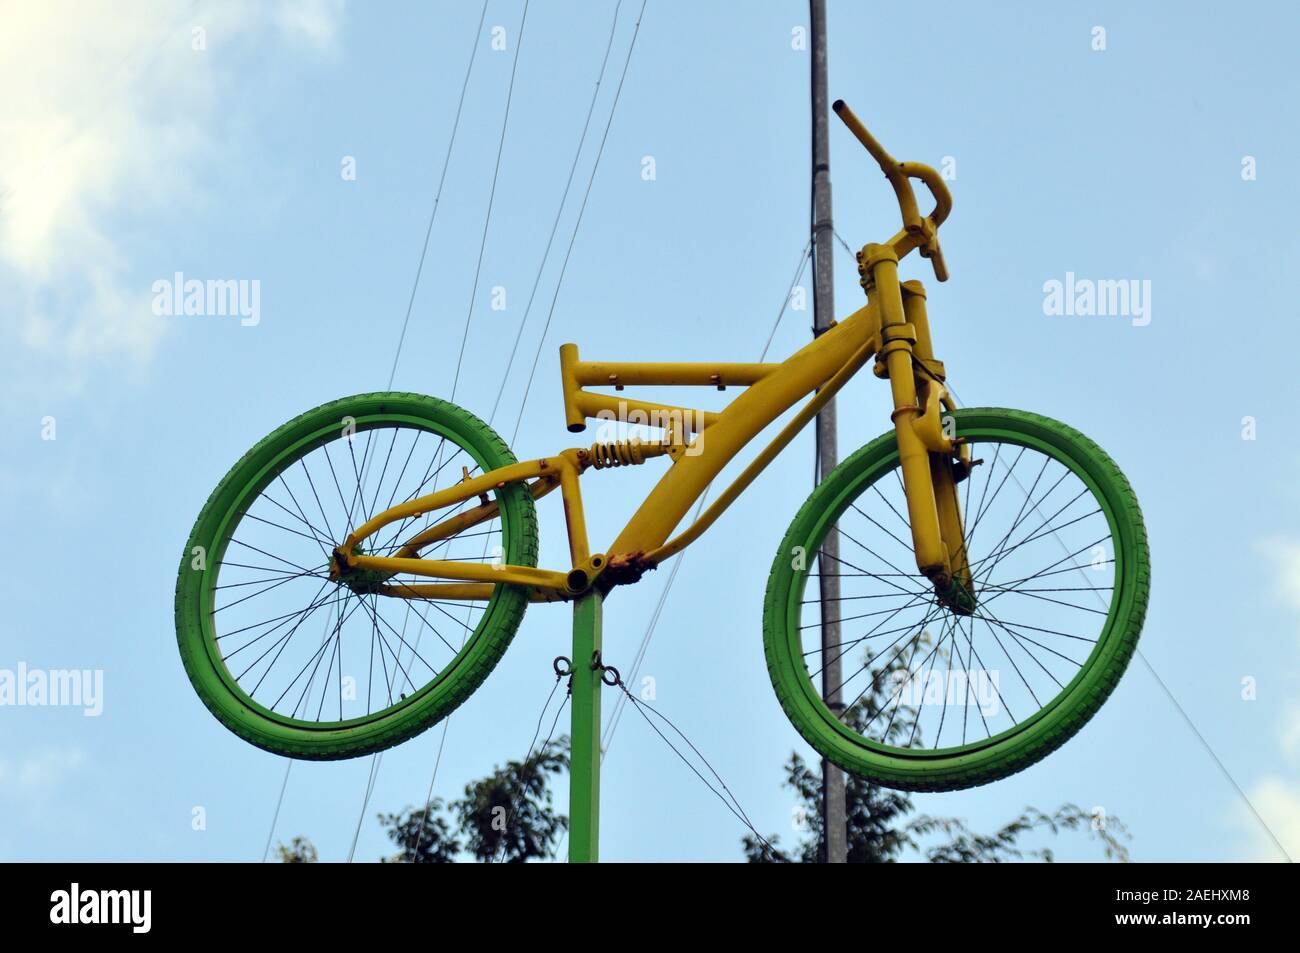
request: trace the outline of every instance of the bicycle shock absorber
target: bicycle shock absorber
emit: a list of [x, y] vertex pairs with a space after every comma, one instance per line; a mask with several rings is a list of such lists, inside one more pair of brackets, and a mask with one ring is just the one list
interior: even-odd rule
[[649, 443], [637, 440], [620, 440], [618, 441], [593, 443], [589, 449], [580, 453], [586, 456], [588, 462], [597, 470], [601, 469], [642, 464], [646, 459], [664, 454], [668, 450], [663, 444]]

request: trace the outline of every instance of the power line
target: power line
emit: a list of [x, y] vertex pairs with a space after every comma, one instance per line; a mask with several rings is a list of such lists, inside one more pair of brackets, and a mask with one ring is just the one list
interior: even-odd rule
[[[430, 238], [446, 179], [460, 121], [486, 15], [487, 0], [484, 1], [471, 46], [471, 53], [463, 80], [453, 124], [421, 250], [386, 389], [392, 388], [427, 254]], [[381, 754], [372, 755], [369, 780], [348, 857], [348, 864], [353, 861], [360, 829], [374, 785]], [[518, 51], [516, 46], [516, 57], [512, 65], [511, 88], [514, 80], [514, 69], [517, 65]], [[495, 193], [496, 177], [495, 171], [491, 190]], [[467, 338], [469, 318], [467, 314], [465, 334]], [[471, 293], [471, 313], [474, 294]], [[440, 746], [438, 757], [440, 761], [442, 750]], [[476, 271], [475, 284], [476, 289], [478, 276]], [[458, 378], [460, 365], [458, 360], [457, 373]], [[447, 729], [444, 725], [443, 741]], [[483, 254], [480, 250], [480, 267]], [[503, 123], [502, 140], [505, 131]], [[485, 222], [484, 241], [487, 226]], [[498, 171], [500, 158], [498, 151]], [[462, 343], [461, 360], [464, 348]]]
[[515, 51], [507, 93], [506, 102], [481, 240], [457, 365], [449, 400], [454, 401], [462, 366], [478, 289], [495, 198], [514, 90], [529, 6], [529, 0], [525, 0], [518, 33], [515, 43]]
[[[666, 581], [630, 669], [630, 676], [635, 683], [648, 648], [649, 642], [655, 631], [673, 584], [686, 556], [685, 551], [677, 557]], [[794, 289], [799, 285], [809, 260], [812, 241], [811, 236], [803, 247], [791, 282], [782, 300], [781, 306], [758, 359], [760, 363], [765, 360], [781, 322], [788, 308]], [[626, 692], [616, 699], [610, 722], [602, 737], [601, 764], [607, 754], [626, 704]], [[698, 519], [707, 501], [712, 483], [703, 492], [692, 517], [693, 521]]]
[[[650, 640], [656, 628], [674, 582], [686, 555], [682, 552], [674, 563], [652, 614], [630, 670], [630, 677], [634, 683], [637, 679]], [[798, 285], [808, 264], [812, 241], [811, 236], [803, 247], [791, 282], [782, 300], [782, 304], [758, 359], [760, 363], [765, 360], [780, 324], [788, 308], [793, 291]], [[614, 711], [602, 742], [602, 763], [625, 707], [624, 696], [620, 695], [615, 703]], [[691, 520], [698, 519], [707, 501], [712, 484], [705, 488]]]
[[813, 241], [811, 235], [804, 247], [799, 259], [794, 278], [788, 288], [780, 310], [758, 359], [760, 363], [764, 361], [770, 349], [781, 321], [788, 307], [790, 298], [801, 280], [808, 263]]
[[473, 65], [476, 57], [487, 7], [487, 0], [484, 1], [471, 48], [471, 54], [464, 77], [452, 129], [422, 247], [413, 284], [388, 381], [387, 388], [391, 389], [409, 323], [429, 244], [432, 229], [440, 201], [462, 113]]
[[[732, 791], [717, 771], [685, 734], [665, 715], [652, 706], [632, 695], [620, 678], [617, 684], [634, 708], [652, 729], [677, 756], [728, 809], [770, 852], [775, 853], [775, 848], [756, 828]], [[717, 781], [722, 790], [717, 789], [670, 740], [650, 718], [647, 712], [652, 713], [681, 738]]]
[[[450, 399], [454, 399], [463, 362], [481, 271], [499, 176], [503, 151], [508, 125], [523, 37], [530, 0], [525, 0], [515, 47], [498, 145], [476, 269], [467, 312], [461, 346], [453, 382]], [[372, 758], [370, 777], [360, 811], [350, 853], [348, 857], [348, 863], [352, 862], [360, 830], [377, 778], [382, 762], [383, 752], [378, 752]], [[486, 10], [486, 0], [475, 37], [474, 51], [471, 56], [470, 69], [477, 49], [481, 27]], [[466, 80], [462, 89], [461, 104], [463, 107], [464, 89], [468, 83], [469, 71], [467, 69]], [[395, 375], [397, 359], [400, 354], [401, 344], [395, 357], [393, 371]], [[460, 114], [459, 105], [456, 118], [458, 125]], [[444, 163], [443, 177], [445, 177], [447, 163]], [[440, 180], [439, 195], [443, 185]], [[450, 143], [449, 145], [448, 160], [450, 156]], [[403, 324], [403, 337], [406, 332]], [[425, 257], [422, 251], [421, 261]], [[433, 224], [431, 215], [430, 228]]]
[[[532, 757], [545, 717], [563, 676], [558, 673], [539, 716], [535, 732], [522, 765], [526, 769]], [[540, 755], [549, 747], [560, 717], [570, 697], [572, 679], [570, 676], [570, 689], [557, 708], [547, 737], [540, 748], [536, 749]], [[504, 830], [508, 830], [518, 809], [518, 798], [513, 798], [511, 804], [510, 810], [506, 818]], [[500, 857], [504, 857], [507, 846], [503, 836], [501, 846]], [[497, 862], [497, 856], [494, 851], [492, 862]]]
[[[1140, 647], [1135, 647], [1135, 653], [1188, 728], [1273, 843], [1288, 862], [1293, 862], [1290, 854], [1256, 808], [1253, 803], [1204, 736], [1182, 705], [1145, 655]], [[944, 384], [959, 404], [965, 403], [946, 380]], [[1093, 597], [1103, 609], [1109, 608], [1103, 598], [1094, 590]], [[1029, 494], [1013, 471], [1011, 476], [1028, 499]], [[1068, 548], [1054, 527], [1050, 532], [1064, 548]]]
[[285, 795], [290, 772], [294, 762], [291, 758], [287, 760], [285, 775], [283, 779], [265, 846], [262, 860], [263, 864], [267, 861], [271, 844], [274, 834]]
[[[452, 147], [458, 127], [469, 79], [477, 49], [477, 37], [485, 18], [488, 0], [484, 0], [479, 23], [476, 29], [475, 42], [471, 48], [471, 56], [462, 87], [460, 98], [448, 148], [427, 228], [412, 289], [386, 389], [391, 389], [410, 318], [412, 308], [426, 256], [430, 236], [442, 191]], [[274, 835], [293, 763], [293, 759], [288, 759], [263, 856], [263, 862], [267, 860], [271, 841]]]
[[[642, 0], [602, 136], [593, 164], [556, 283], [541, 337], [537, 346], [510, 443], [515, 442], [529, 397], [545, 339], [551, 325], [557, 301], [596, 176], [629, 69], [647, 3]], [[622, 1], [616, 5], [610, 34], [590, 106], [564, 192], [567, 197], [586, 136], [612, 46]], [[537, 277], [539, 282], [562, 212], [565, 198], [562, 198]], [[534, 300], [531, 295], [523, 318], [525, 322]], [[515, 355], [512, 351], [506, 374]], [[534, 296], [538, 287], [535, 281], [533, 292]], [[503, 378], [502, 389], [506, 386]]]
[[433, 790], [443, 754], [451, 715], [449, 714], [443, 721], [442, 730], [433, 770], [426, 795], [420, 828], [417, 832], [417, 837], [412, 856], [417, 857], [425, 825], [427, 821]]
[[524, 330], [527, 324], [551, 250], [586, 140], [613, 44], [623, 0], [618, 0], [611, 23], [609, 36], [591, 98], [582, 130], [565, 185], [528, 300], [489, 418], [490, 425], [494, 420], [507, 384]]
[[[622, 0], [616, 5], [605, 50], [580, 138], [538, 270], [520, 326], [488, 423], [494, 421], [508, 378], [523, 330], [531, 311], [541, 278], [545, 268], [588, 133], [591, 119], [596, 105], [615, 37]], [[425, 808], [420, 830], [417, 834], [416, 849], [417, 853], [422, 835], [446, 740], [451, 715], [443, 721], [438, 751], [425, 800]], [[526, 392], [520, 402], [520, 418], [529, 397]], [[574, 226], [575, 236], [581, 216]], [[490, 541], [490, 537], [485, 543], [485, 554]], [[596, 166], [600, 162], [597, 155]]]
[[[628, 72], [647, 1], [643, 0], [638, 15], [634, 28], [633, 33], [610, 111], [593, 166], [578, 213], [566, 252], [549, 309], [546, 321], [521, 402], [520, 410], [512, 437], [512, 443], [517, 436], [522, 417], [526, 407], [543, 345], [553, 318], [558, 298], [580, 227], [604, 150]], [[517, 41], [515, 60], [512, 69], [510, 85], [507, 98], [506, 115], [499, 144], [488, 208], [482, 237], [469, 310], [467, 314], [466, 325], [462, 341], [452, 393], [454, 395], [463, 361], [470, 323], [473, 311], [473, 299], [476, 295], [489, 225], [499, 171], [506, 129], [506, 123], [508, 119], [519, 55], [519, 45]], [[372, 763], [371, 772], [358, 822], [357, 829], [353, 839], [352, 850], [349, 855], [349, 862], [351, 862], [355, 849], [361, 823], [375, 784], [375, 780], [382, 753]], [[523, 24], [526, 20], [528, 4], [526, 0], [520, 30], [520, 41], [522, 38]], [[567, 196], [573, 173], [571, 172], [569, 181], [566, 185], [565, 196]], [[401, 347], [399, 342], [398, 354], [394, 361], [394, 374]], [[588, 126], [584, 125], [583, 137], [584, 141]], [[406, 326], [405, 320], [402, 333], [404, 338]], [[617, 22], [618, 7], [615, 16], [615, 27]], [[561, 200], [561, 213], [565, 200]], [[551, 239], [553, 239], [555, 229], [553, 226]], [[426, 798], [426, 815], [428, 808], [428, 799]], [[549, 252], [550, 240], [548, 240], [547, 251]], [[603, 61], [602, 66], [602, 76], [605, 65]], [[610, 42], [612, 46], [613, 27]], [[424, 255], [422, 251], [421, 268]], [[543, 268], [546, 256], [543, 256]], [[409, 309], [406, 321], [409, 321]], [[599, 80], [596, 91], [598, 95]], [[762, 836], [755, 831], [756, 836]], [[593, 110], [595, 96], [593, 96]], [[557, 226], [559, 216], [557, 212]], [[606, 52], [606, 61], [609, 56]], [[575, 156], [575, 169], [577, 159]], [[540, 269], [538, 279], [540, 282]], [[435, 778], [437, 769], [435, 765]], [[431, 779], [430, 794], [432, 789]], [[580, 141], [579, 156], [581, 148]], [[526, 310], [525, 321], [527, 316]]]
[[[520, 408], [510, 442], [511, 446], [515, 443], [531, 391], [531, 385], [534, 379], [543, 346], [552, 321], [557, 300], [587, 205], [625, 82], [646, 6], [646, 0], [643, 1], [639, 10], [630, 42], [600, 144], [596, 154], [580, 208], [574, 223], [570, 239], [557, 281], [542, 334], [539, 340], [526, 386], [520, 402]], [[608, 48], [606, 55], [593, 97], [593, 109], [595, 96], [598, 95], [600, 81], [603, 75], [608, 55]], [[616, 8], [609, 44], [612, 45], [613, 34], [622, 0]], [[587, 130], [584, 124], [583, 139]], [[581, 143], [577, 154], [581, 153]], [[569, 187], [566, 183], [566, 195]]]
[[382, 752], [372, 757], [367, 785], [364, 794], [362, 806], [357, 822], [347, 859], [348, 865], [353, 862], [361, 828], [369, 800], [373, 792], [379, 767], [382, 761]]
[[553, 318], [556, 304], [581, 223], [622, 92], [646, 7], [646, 0], [642, 0], [619, 80], [602, 137], [558, 278], [544, 327], [525, 388], [520, 410], [510, 442], [513, 446], [518, 434], [524, 411], [535, 375], [543, 346]]

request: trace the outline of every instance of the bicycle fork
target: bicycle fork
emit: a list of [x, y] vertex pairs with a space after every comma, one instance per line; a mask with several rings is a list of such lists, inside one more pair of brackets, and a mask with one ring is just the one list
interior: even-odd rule
[[898, 256], [890, 245], [868, 244], [857, 257], [865, 291], [877, 300], [881, 322], [880, 341], [874, 372], [890, 381], [894, 407], [891, 416], [895, 429], [917, 569], [933, 582], [938, 600], [957, 614], [972, 615], [976, 605], [976, 595], [966, 549], [963, 521], [956, 484], [967, 476], [972, 465], [968, 446], [944, 428], [942, 413], [947, 398], [942, 365], [934, 359], [923, 286], [919, 281], [898, 282]]

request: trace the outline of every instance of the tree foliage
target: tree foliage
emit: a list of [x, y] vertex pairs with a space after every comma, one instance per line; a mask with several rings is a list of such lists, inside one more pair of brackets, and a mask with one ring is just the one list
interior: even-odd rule
[[[1125, 824], [1114, 816], [1101, 819], [1069, 802], [1050, 814], [1030, 806], [990, 835], [973, 832], [961, 819], [923, 815], [911, 816], [916, 810], [909, 795], [846, 775], [847, 857], [849, 863], [896, 862], [906, 850], [916, 850], [925, 860], [935, 863], [995, 863], [1026, 860], [1053, 861], [1051, 847], [1023, 847], [1020, 838], [1038, 831], [1055, 835], [1065, 831], [1086, 831], [1099, 842], [1106, 860], [1128, 861], [1128, 851], [1120, 839], [1129, 837]], [[751, 833], [743, 838], [743, 851], [750, 863], [815, 863], [824, 861], [824, 827], [821, 812], [821, 776], [794, 753], [785, 765], [786, 785], [796, 792], [805, 836], [792, 850], [781, 850], [776, 835], [766, 837], [767, 845]], [[945, 838], [934, 844], [934, 837]]]
[[[424, 807], [409, 807], [398, 813], [379, 814], [379, 821], [399, 852], [381, 861], [385, 863], [452, 863], [467, 854], [476, 861], [519, 863], [551, 857], [568, 825], [568, 818], [554, 811], [550, 780], [568, 767], [568, 737], [550, 741], [522, 761], [510, 761], [486, 777], [467, 784], [462, 797], [447, 803], [435, 798]], [[289, 847], [279, 844], [278, 853], [283, 862], [316, 862], [316, 850], [307, 839], [297, 836]]]
[[278, 843], [276, 849], [277, 855], [282, 863], [316, 863], [318, 859], [316, 848], [307, 838], [300, 836], [295, 836], [289, 845]]
[[565, 737], [547, 744], [522, 762], [511, 761], [486, 778], [467, 784], [463, 797], [451, 805], [465, 841], [465, 848], [477, 861], [520, 863], [549, 856], [568, 824], [568, 817], [555, 813], [549, 778], [569, 767], [568, 739]]
[[[1051, 848], [1021, 846], [1021, 837], [1038, 832], [1086, 831], [1100, 843], [1107, 860], [1128, 861], [1128, 852], [1119, 838], [1130, 838], [1124, 824], [1117, 817], [1095, 816], [1068, 802], [1049, 814], [1031, 806], [990, 835], [972, 832], [961, 819], [922, 815], [910, 817], [916, 809], [909, 795], [845, 774], [847, 861], [851, 863], [895, 862], [907, 850], [914, 850], [931, 863], [1003, 862], [1025, 860], [1053, 861]], [[777, 836], [766, 837], [766, 842], [751, 833], [741, 841], [746, 859], [752, 863], [824, 863], [824, 825], [821, 810], [821, 776], [795, 752], [785, 764], [785, 785], [794, 791], [798, 800], [797, 815], [807, 836], [789, 852], [779, 848]], [[885, 693], [895, 681], [889, 668], [872, 669], [871, 686], [845, 715], [845, 722], [860, 731], [889, 707], [893, 695]], [[885, 732], [891, 743], [907, 746], [920, 742], [915, 710], [895, 705]], [[915, 638], [922, 645], [928, 637], [923, 633]], [[934, 844], [934, 837], [947, 838]]]
[[[550, 780], [569, 766], [568, 739], [561, 736], [521, 761], [509, 761], [486, 777], [466, 784], [462, 797], [447, 803], [435, 798], [426, 806], [378, 816], [397, 853], [383, 860], [387, 863], [449, 863], [467, 857], [480, 862], [523, 862], [551, 857], [570, 821], [554, 810]], [[848, 862], [853, 863], [895, 862], [911, 851], [934, 863], [1004, 862], [1026, 860], [1053, 861], [1052, 848], [1024, 844], [1029, 835], [1086, 832], [1100, 844], [1106, 859], [1126, 861], [1129, 854], [1120, 839], [1130, 836], [1117, 817], [1097, 818], [1070, 802], [1049, 813], [1030, 806], [990, 835], [973, 832], [962, 819], [917, 814], [911, 796], [847, 774], [845, 778]], [[802, 840], [786, 851], [775, 835], [764, 839], [751, 834], [742, 839], [746, 860], [756, 863], [815, 863], [824, 861], [821, 774], [794, 752], [785, 764], [785, 785], [795, 791]], [[844, 717], [860, 730], [889, 704], [887, 672], [872, 671], [872, 686]], [[900, 705], [892, 714], [885, 733], [895, 743], [915, 744], [919, 739], [914, 712]], [[296, 836], [289, 845], [277, 845], [278, 858], [285, 863], [313, 863], [318, 852], [308, 839]]]
[[429, 802], [426, 809], [409, 808], [403, 813], [379, 814], [379, 820], [389, 837], [401, 850], [396, 856], [382, 859], [383, 863], [453, 863], [460, 849], [460, 842], [443, 816], [444, 802], [436, 797]]

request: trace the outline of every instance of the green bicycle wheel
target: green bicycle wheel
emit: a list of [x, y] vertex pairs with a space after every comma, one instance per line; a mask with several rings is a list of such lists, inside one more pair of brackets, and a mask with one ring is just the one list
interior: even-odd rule
[[[404, 741], [448, 715], [484, 681], [514, 636], [529, 600], [524, 587], [498, 583], [482, 602], [398, 598], [364, 584], [330, 581], [328, 567], [332, 551], [355, 528], [383, 510], [516, 460], [499, 436], [475, 416], [452, 404], [417, 394], [381, 392], [351, 396], [322, 405], [280, 427], [246, 453], [214, 490], [195, 523], [179, 567], [174, 608], [181, 659], [198, 695], [220, 722], [240, 737], [266, 750], [300, 759], [340, 759], [375, 752]], [[428, 558], [535, 566], [539, 547], [533, 496], [521, 482], [497, 488], [498, 515], [434, 544], [422, 554]], [[390, 524], [361, 545], [369, 555], [390, 555], [424, 527], [480, 502], [474, 498], [456, 507]], [[386, 581], [390, 587], [432, 580], [400, 574]]]
[[[887, 787], [915, 791], [956, 790], [1000, 779], [1038, 762], [1078, 732], [1113, 691], [1134, 652], [1147, 607], [1150, 571], [1146, 533], [1136, 496], [1115, 463], [1091, 440], [1061, 423], [1034, 414], [1002, 409], [965, 409], [954, 412], [957, 432], [982, 462], [958, 488], [977, 603], [972, 614], [957, 614], [937, 601], [927, 579], [916, 572], [895, 436], [884, 434], [845, 460], [817, 487], [796, 516], [773, 563], [764, 606], [764, 646], [772, 683], [788, 718], [811, 746], [843, 769]], [[827, 616], [839, 625], [839, 638], [823, 650], [819, 575], [839, 576], [841, 598]], [[838, 690], [842, 705], [834, 712], [823, 700], [823, 680]], [[825, 549], [834, 531], [839, 553]]]

